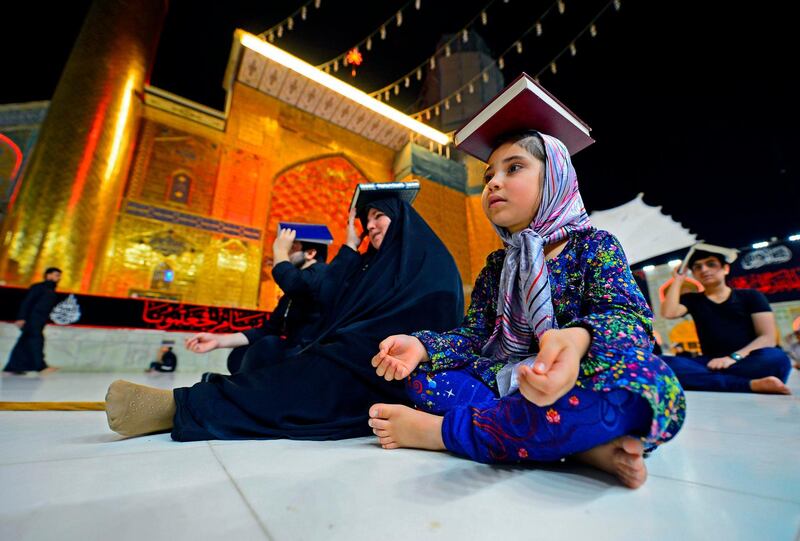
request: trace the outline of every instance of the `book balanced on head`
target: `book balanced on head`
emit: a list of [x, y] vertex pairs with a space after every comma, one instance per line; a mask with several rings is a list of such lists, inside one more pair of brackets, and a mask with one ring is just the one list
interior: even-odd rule
[[731, 264], [738, 258], [738, 250], [719, 246], [701, 242], [698, 242], [690, 247], [690, 248], [683, 260], [678, 271], [680, 274], [684, 274], [694, 253], [699, 251], [702, 252], [706, 252], [723, 256], [724, 260], [727, 264]]
[[352, 198], [350, 208], [355, 210], [360, 214], [369, 203], [382, 199], [393, 198], [397, 198], [412, 204], [418, 193], [420, 188], [420, 183], [416, 181], [410, 182], [368, 183], [362, 183], [357, 185]]
[[333, 237], [328, 227], [323, 224], [318, 224], [295, 222], [278, 222], [278, 234], [283, 229], [291, 229], [296, 232], [295, 241], [330, 245], [333, 241]]
[[589, 135], [591, 128], [527, 74], [523, 73], [496, 97], [475, 114], [469, 122], [454, 135], [454, 142], [459, 149], [481, 160], [486, 162], [494, 149], [496, 140], [502, 135], [532, 129], [557, 138], [565, 144], [570, 154], [573, 155], [595, 142]]

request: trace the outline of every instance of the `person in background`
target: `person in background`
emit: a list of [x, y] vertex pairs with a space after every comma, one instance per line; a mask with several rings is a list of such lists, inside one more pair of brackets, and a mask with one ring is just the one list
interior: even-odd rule
[[49, 267], [44, 274], [44, 281], [32, 285], [28, 291], [20, 307], [15, 324], [22, 332], [10, 355], [7, 363], [3, 371], [15, 374], [23, 374], [28, 371], [33, 371], [45, 373], [57, 370], [57, 367], [49, 367], [45, 361], [44, 349], [45, 345], [43, 331], [48, 321], [50, 313], [57, 301], [56, 287], [62, 275], [62, 271], [55, 267]]
[[665, 356], [661, 357], [673, 370], [686, 390], [791, 394], [785, 383], [792, 367], [785, 352], [776, 346], [776, 328], [775, 317], [765, 296], [757, 290], [731, 288], [725, 283], [731, 265], [722, 251], [718, 253], [705, 250], [694, 250], [686, 266], [704, 287], [704, 292], [680, 294], [681, 286], [687, 277], [677, 267], [673, 273], [674, 280], [668, 289], [660, 309], [662, 317], [674, 319], [690, 314], [694, 321], [703, 354], [694, 358]]
[[155, 372], [174, 372], [177, 367], [177, 357], [173, 351], [172, 346], [162, 346], [160, 349], [160, 356], [159, 360], [152, 362], [146, 372], [150, 373]]
[[[256, 369], [264, 359], [276, 360], [283, 357], [283, 353], [290, 348], [308, 341], [312, 330], [321, 318], [320, 292], [327, 268], [327, 248], [333, 237], [325, 225], [294, 223], [286, 224], [296, 228], [281, 228], [273, 244], [273, 261], [272, 274], [275, 281], [284, 293], [275, 308], [262, 326], [242, 332], [226, 334], [199, 333], [186, 340], [186, 349], [198, 353], [206, 353], [219, 348], [233, 348], [227, 359], [228, 370], [232, 374]], [[256, 341], [265, 354], [245, 356], [249, 349]], [[204, 373], [203, 382], [215, 376], [212, 372]]]

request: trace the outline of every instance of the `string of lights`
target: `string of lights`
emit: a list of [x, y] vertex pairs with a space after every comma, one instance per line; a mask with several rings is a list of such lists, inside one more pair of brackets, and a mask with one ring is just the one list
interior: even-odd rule
[[[433, 104], [410, 115], [419, 120], [429, 120], [433, 116], [439, 116], [442, 109], [449, 110], [452, 101], [460, 103], [464, 93], [473, 94], [478, 84], [485, 84], [489, 82], [489, 74], [492, 68], [496, 67], [502, 71], [505, 67], [505, 57], [514, 50], [517, 54], [523, 54], [523, 39], [535, 32], [536, 36], [542, 36], [543, 30], [542, 19], [554, 9], [558, 9], [559, 13], [563, 13], [565, 8], [563, 0], [557, 0], [516, 40], [494, 61], [489, 64], [463, 85]], [[568, 51], [572, 57], [577, 54], [577, 42], [587, 33], [593, 38], [598, 35], [597, 22], [613, 5], [615, 12], [621, 8], [621, 0], [610, 0], [573, 39], [540, 70], [533, 76], [537, 81], [548, 69], [553, 75], [557, 74], [557, 61]], [[384, 90], [384, 102], [388, 96]]]
[[302, 21], [306, 21], [312, 4], [314, 9], [320, 9], [321, 5], [321, 0], [309, 0], [283, 20], [257, 35], [259, 37], [272, 43], [277, 39], [282, 38], [285, 32], [293, 30], [298, 19]]
[[413, 3], [414, 9], [418, 11], [422, 9], [422, 5], [421, 0], [410, 0], [399, 8], [397, 12], [382, 23], [359, 42], [334, 58], [316, 66], [317, 68], [327, 72], [338, 72], [340, 66], [348, 66], [350, 62], [349, 59], [354, 57], [353, 52], [358, 52], [360, 57], [360, 51], [362, 47], [367, 51], [371, 51], [375, 42], [385, 40], [388, 34], [388, 30], [393, 22], [397, 28], [402, 26], [404, 21], [403, 14]]

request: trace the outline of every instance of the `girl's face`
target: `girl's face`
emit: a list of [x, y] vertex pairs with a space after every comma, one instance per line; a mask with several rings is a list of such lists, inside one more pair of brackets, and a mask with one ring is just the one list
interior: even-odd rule
[[489, 159], [489, 164], [484, 176], [485, 187], [482, 193], [482, 206], [487, 218], [495, 225], [506, 228], [512, 234], [529, 227], [539, 207], [544, 174], [544, 164], [519, 145], [512, 143], [506, 143], [495, 149]]
[[379, 249], [387, 233], [391, 220], [388, 216], [378, 209], [370, 208], [367, 217], [367, 232], [372, 246], [377, 250]]

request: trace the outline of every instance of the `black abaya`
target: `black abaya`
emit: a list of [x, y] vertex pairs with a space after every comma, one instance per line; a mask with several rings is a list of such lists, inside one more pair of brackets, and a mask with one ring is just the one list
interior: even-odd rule
[[[406, 402], [403, 382], [388, 382], [376, 375], [370, 361], [382, 340], [391, 334], [405, 334], [421, 329], [445, 330], [456, 326], [463, 318], [463, 297], [461, 280], [451, 255], [423, 219], [407, 204], [393, 198], [370, 204], [392, 218], [380, 251], [371, 248], [362, 256], [345, 245], [331, 263], [320, 295], [325, 314], [310, 344], [289, 349], [281, 358], [271, 359], [255, 371], [218, 378], [186, 388], [175, 389], [176, 412], [172, 437], [177, 440], [283, 438], [319, 440], [363, 436], [371, 433], [367, 423], [369, 406], [378, 401]], [[260, 355], [257, 342], [246, 355]]]

